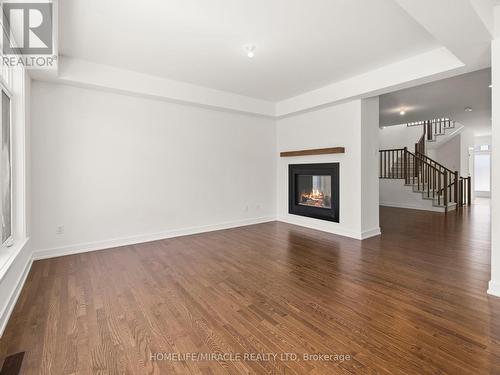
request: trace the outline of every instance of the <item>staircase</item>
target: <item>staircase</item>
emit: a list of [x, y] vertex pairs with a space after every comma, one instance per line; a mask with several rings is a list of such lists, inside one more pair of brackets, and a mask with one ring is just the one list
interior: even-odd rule
[[431, 201], [435, 211], [446, 212], [471, 204], [471, 177], [461, 178], [458, 172], [449, 169], [426, 155], [426, 142], [435, 142], [441, 136], [445, 135], [447, 129], [455, 129], [455, 122], [449, 119], [437, 119], [415, 123], [406, 124], [409, 126], [423, 126], [423, 134], [415, 146], [415, 153], [410, 152], [407, 148], [380, 150], [380, 179], [404, 180], [404, 185], [411, 188], [413, 193], [421, 195], [422, 199]]

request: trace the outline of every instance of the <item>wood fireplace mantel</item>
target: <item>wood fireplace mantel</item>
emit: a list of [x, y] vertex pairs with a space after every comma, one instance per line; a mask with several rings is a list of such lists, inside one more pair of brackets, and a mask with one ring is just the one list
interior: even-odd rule
[[281, 152], [279, 157], [291, 157], [300, 156], [315, 155], [332, 154], [345, 153], [345, 148], [343, 147], [334, 147], [330, 148], [324, 148], [316, 149], [302, 150]]

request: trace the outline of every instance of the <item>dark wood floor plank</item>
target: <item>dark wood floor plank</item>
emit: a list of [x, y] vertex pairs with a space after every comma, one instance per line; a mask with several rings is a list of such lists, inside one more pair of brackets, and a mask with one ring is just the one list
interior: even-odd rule
[[[500, 374], [500, 300], [485, 294], [489, 278], [490, 238], [489, 205], [479, 204], [448, 215], [391, 208], [381, 208], [382, 236], [359, 241], [282, 223], [269, 223], [40, 261], [34, 263], [0, 345], [0, 356], [25, 351], [22, 374], [238, 374], [243, 373], [266, 374]], [[352, 358], [345, 362], [264, 360], [151, 361], [152, 353], [193, 353], [205, 353], [343, 353]]]

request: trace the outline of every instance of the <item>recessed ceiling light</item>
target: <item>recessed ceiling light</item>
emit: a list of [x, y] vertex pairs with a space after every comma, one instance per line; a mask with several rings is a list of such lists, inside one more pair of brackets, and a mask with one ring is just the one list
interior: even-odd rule
[[490, 83], [489, 88], [492, 88], [492, 84], [491, 85]]
[[255, 55], [256, 46], [254, 45], [249, 45], [244, 48], [246, 49], [248, 58], [252, 59]]
[[405, 115], [406, 111], [404, 110], [400, 110], [400, 112], [399, 112], [401, 116]]
[[474, 110], [470, 107], [467, 107], [463, 110], [467, 112], [471, 112]]

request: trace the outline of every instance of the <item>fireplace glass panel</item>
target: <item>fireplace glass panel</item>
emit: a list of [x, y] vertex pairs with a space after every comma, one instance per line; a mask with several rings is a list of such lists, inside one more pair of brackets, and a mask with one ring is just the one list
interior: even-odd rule
[[332, 209], [332, 193], [331, 176], [327, 175], [298, 175], [296, 179], [297, 186], [296, 190], [297, 194], [296, 201], [298, 205]]

